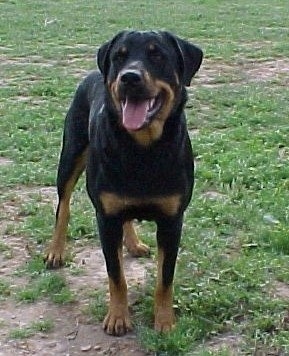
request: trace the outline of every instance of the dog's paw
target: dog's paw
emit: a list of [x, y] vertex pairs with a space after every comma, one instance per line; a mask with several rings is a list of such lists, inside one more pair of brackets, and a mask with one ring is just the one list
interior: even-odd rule
[[149, 256], [150, 252], [150, 248], [146, 245], [140, 242], [140, 243], [127, 247], [129, 254], [133, 257], [142, 257]]
[[52, 249], [51, 247], [44, 257], [44, 261], [47, 269], [56, 269], [62, 267], [64, 264], [64, 260], [63, 251], [60, 251], [56, 249]]
[[127, 308], [122, 309], [118, 308], [114, 308], [109, 310], [103, 322], [103, 329], [108, 333], [106, 334], [117, 336], [121, 336], [125, 334], [129, 331], [131, 331], [132, 328]]
[[170, 331], [174, 329], [175, 325], [175, 316], [173, 310], [170, 308], [164, 308], [158, 307], [155, 313], [155, 320], [154, 329], [159, 332], [163, 332], [165, 333]]
[[130, 255], [134, 257], [139, 257], [148, 256], [150, 252], [150, 250], [148, 246], [142, 243], [140, 239], [138, 237], [136, 232], [132, 221], [131, 221], [124, 223], [123, 228], [124, 244], [126, 247]]

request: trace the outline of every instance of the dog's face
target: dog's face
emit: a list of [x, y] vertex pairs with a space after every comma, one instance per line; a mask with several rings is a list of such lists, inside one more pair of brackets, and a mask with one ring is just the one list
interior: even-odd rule
[[183, 87], [190, 84], [191, 79], [201, 65], [202, 57], [202, 51], [197, 47], [166, 32], [144, 32], [126, 31], [120, 33], [100, 48], [98, 54], [98, 65], [104, 77], [105, 83], [110, 93], [112, 101], [124, 128], [132, 134], [150, 127], [156, 127], [157, 137], [161, 135], [163, 125], [175, 106]]

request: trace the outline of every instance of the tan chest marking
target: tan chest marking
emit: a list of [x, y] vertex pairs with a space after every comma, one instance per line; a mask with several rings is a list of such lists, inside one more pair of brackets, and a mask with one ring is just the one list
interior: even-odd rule
[[181, 195], [177, 194], [161, 197], [153, 197], [141, 199], [129, 197], [122, 197], [113, 193], [105, 192], [100, 194], [100, 199], [105, 213], [109, 215], [113, 215], [118, 213], [126, 209], [126, 208], [143, 206], [152, 205], [160, 209], [163, 214], [170, 216], [176, 215], [179, 209], [181, 202]]

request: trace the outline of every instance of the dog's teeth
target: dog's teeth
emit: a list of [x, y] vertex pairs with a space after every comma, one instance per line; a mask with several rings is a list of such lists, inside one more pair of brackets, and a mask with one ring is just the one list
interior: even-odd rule
[[154, 105], [155, 101], [154, 97], [153, 100], [152, 98], [149, 102], [149, 109], [152, 109]]

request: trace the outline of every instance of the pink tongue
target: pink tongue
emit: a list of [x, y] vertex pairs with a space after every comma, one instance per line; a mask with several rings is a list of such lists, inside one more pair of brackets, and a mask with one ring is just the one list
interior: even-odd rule
[[129, 99], [126, 99], [126, 100], [122, 107], [123, 123], [123, 125], [126, 129], [131, 130], [135, 130], [139, 129], [144, 125], [147, 115], [147, 113], [149, 109], [149, 100], [146, 100], [141, 102], [137, 102], [137, 103], [129, 101]]

